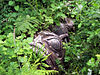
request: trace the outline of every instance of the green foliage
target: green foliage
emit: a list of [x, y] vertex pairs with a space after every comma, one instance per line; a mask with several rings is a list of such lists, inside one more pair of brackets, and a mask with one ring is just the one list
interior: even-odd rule
[[[24, 34], [20, 35], [22, 36], [16, 37], [16, 40], [13, 39], [13, 35], [12, 33], [8, 33], [10, 34], [6, 36], [6, 40], [4, 41], [3, 42], [4, 37], [3, 40], [1, 37], [0, 45], [0, 60], [1, 58], [0, 63], [1, 63], [0, 66], [0, 75], [21, 75], [19, 74], [23, 75], [27, 75], [34, 74], [32, 75], [36, 74], [34, 75], [38, 74], [43, 75], [48, 74], [46, 75], [58, 73], [58, 71], [52, 70], [45, 70], [44, 66], [45, 67], [49, 67], [48, 65], [43, 62], [47, 59], [48, 56], [43, 56], [42, 54], [40, 59], [40, 57], [34, 58], [37, 56], [36, 53], [33, 53], [33, 50], [31, 50], [29, 45], [27, 44], [33, 40], [33, 38], [30, 38], [30, 37], [26, 39], [22, 39], [26, 36]], [[41, 68], [41, 70], [37, 70], [38, 66], [42, 67]], [[33, 62], [32, 64], [30, 63]], [[0, 36], [2, 37], [4, 36]], [[39, 54], [38, 56], [40, 56]]]
[[[68, 43], [64, 43], [64, 47], [66, 50], [63, 67], [59, 61], [57, 61], [57, 65], [58, 63], [61, 71], [65, 72], [65, 74], [72, 75], [82, 75], [89, 74], [89, 70], [93, 72], [91, 73], [96, 75], [100, 74], [100, 60], [99, 56], [100, 52], [100, 13], [100, 0], [70, 0], [72, 1], [64, 0], [0, 0], [0, 10], [1, 8], [0, 15], [0, 75], [13, 75], [11, 74], [18, 75], [22, 75], [26, 74], [28, 75], [32, 74], [34, 75], [38, 74], [43, 75], [48, 74], [46, 75], [58, 73], [58, 71], [51, 70], [47, 70], [43, 67], [48, 67], [50, 66], [44, 63], [48, 56], [39, 55], [42, 53], [35, 54], [28, 44], [28, 43], [32, 42], [34, 34], [37, 31], [48, 29], [49, 25], [55, 25], [55, 24], [59, 26], [60, 24], [61, 19], [65, 18], [66, 17], [70, 17], [74, 19], [76, 32], [74, 33], [69, 33], [70, 37], [70, 42]], [[40, 70], [37, 70], [38, 66], [40, 66]]]
[[[27, 44], [33, 41], [33, 38], [28, 37], [30, 36], [33, 37], [33, 34], [37, 31], [43, 29], [45, 29], [50, 25], [54, 23], [54, 16], [53, 18], [55, 12], [53, 14], [51, 10], [53, 7], [52, 8], [50, 3], [49, 8], [46, 4], [46, 6], [43, 5], [41, 1], [33, 0], [35, 1], [27, 0], [29, 1], [23, 0], [8, 0], [10, 1], [1, 0], [0, 3], [0, 10], [1, 8], [0, 17], [0, 51], [0, 70], [0, 74], [5, 75], [12, 75], [12, 74], [16, 75], [20, 75], [27, 74], [27, 75], [34, 74], [46, 75], [58, 73], [58, 71], [51, 70], [47, 70], [43, 67], [49, 67], [48, 65], [43, 62], [49, 57], [47, 56], [44, 57], [42, 54], [41, 56], [38, 54], [33, 53], [33, 50], [31, 50], [29, 45]], [[61, 18], [60, 17], [60, 13], [55, 19], [60, 20], [57, 17]], [[40, 66], [40, 70], [37, 70], [38, 66]], [[50, 1], [52, 4], [56, 1]], [[56, 9], [52, 11], [54, 11], [58, 10]], [[48, 1], [46, 1], [48, 5]], [[49, 12], [49, 13], [47, 12], [48, 10]], [[63, 13], [62, 17], [64, 15]], [[43, 2], [44, 4], [44, 0]], [[58, 20], [57, 22], [59, 22]]]
[[[57, 1], [53, 0], [48, 1], [42, 0], [44, 1], [37, 0], [39, 1], [35, 0], [30, 1], [32, 0], [25, 1], [27, 0], [17, 0], [13, 1], [11, 0], [9, 1], [2, 1], [1, 3], [2, 7], [0, 8], [2, 8], [1, 13], [1, 24], [4, 25], [0, 27], [1, 29], [1, 34], [3, 31], [6, 35], [7, 34], [13, 30], [14, 26], [15, 23], [16, 27], [17, 32], [18, 30], [17, 34], [20, 34], [24, 32], [29, 32], [29, 34], [33, 32], [30, 31], [36, 32], [38, 30], [45, 29], [49, 27], [49, 25], [56, 23], [56, 25], [59, 25], [60, 24], [59, 20], [62, 18], [65, 18], [66, 17], [66, 13], [70, 11], [67, 8], [66, 10], [67, 6], [65, 6], [66, 2], [64, 4], [64, 1], [59, 1], [59, 0]], [[6, 25], [10, 24], [9, 25], [11, 26], [9, 26]], [[6, 27], [5, 29], [5, 26], [7, 26], [8, 27]], [[2, 4], [3, 2], [3, 6]], [[23, 28], [20, 28], [21, 27]]]
[[[20, 16], [17, 18], [15, 23], [14, 24], [16, 27], [16, 32], [17, 34], [21, 34], [21, 31], [23, 33], [28, 32], [28, 34], [32, 35], [33, 32], [34, 34], [37, 30], [36, 27], [38, 26], [38, 21], [34, 20], [37, 19], [35, 17], [31, 17], [28, 15], [24, 16]], [[37, 23], [37, 24], [32, 25], [32, 23]]]
[[[79, 75], [79, 74], [84, 75], [89, 73], [88, 69], [89, 70], [93, 71], [92, 72], [92, 74], [98, 75], [99, 74], [100, 66], [99, 62], [97, 61], [95, 56], [96, 54], [100, 54], [100, 36], [99, 38], [100, 34], [100, 19], [99, 15], [100, 15], [99, 11], [100, 7], [100, 0], [92, 0], [88, 1], [84, 0], [78, 0], [73, 1], [74, 8], [70, 10], [73, 10], [70, 12], [73, 17], [74, 19], [75, 17], [75, 24], [76, 32], [74, 33], [70, 33], [70, 43], [66, 44], [64, 43], [66, 51], [65, 59], [65, 63], [67, 63], [66, 67], [67, 65], [68, 67], [68, 71], [69, 73], [73, 73]], [[91, 60], [91, 64], [90, 62]]]

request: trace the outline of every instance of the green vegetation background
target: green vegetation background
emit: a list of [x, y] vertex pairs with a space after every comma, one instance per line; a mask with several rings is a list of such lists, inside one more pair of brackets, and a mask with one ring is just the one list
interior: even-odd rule
[[[73, 32], [68, 33], [70, 34], [70, 42], [68, 43], [64, 43], [64, 47], [66, 51], [64, 61], [64, 66], [62, 65], [58, 62], [60, 69], [59, 73], [62, 73], [68, 75], [86, 75], [90, 73], [93, 73], [90, 75], [96, 75], [100, 74], [100, 0], [0, 0], [0, 75], [45, 75], [54, 74], [58, 73], [58, 71], [50, 70], [46, 70], [45, 67], [49, 67], [50, 66], [44, 63], [48, 56], [44, 56], [39, 53], [36, 55], [30, 48], [29, 43], [32, 42], [34, 34], [36, 31], [45, 30], [51, 25], [57, 24], [59, 27], [60, 23], [60, 19], [62, 19], [66, 17], [69, 17], [73, 19], [75, 24], [74, 23], [75, 29], [76, 30], [73, 34]], [[40, 70], [37, 69], [38, 65], [40, 65]]]

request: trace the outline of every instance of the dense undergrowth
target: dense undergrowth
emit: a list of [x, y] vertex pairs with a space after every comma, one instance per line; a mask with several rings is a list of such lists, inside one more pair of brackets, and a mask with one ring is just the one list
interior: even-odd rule
[[[100, 25], [100, 0], [71, 0], [73, 1], [65, 0], [0, 0], [0, 10], [1, 8], [0, 15], [0, 75], [45, 75], [54, 74], [58, 73], [58, 71], [50, 70], [46, 70], [46, 67], [50, 67], [44, 61], [46, 60], [48, 56], [44, 56], [39, 54], [40, 53], [36, 54], [30, 49], [29, 43], [33, 40], [34, 33], [41, 30], [46, 30], [51, 25], [58, 25], [59, 27], [61, 19], [68, 17], [72, 18], [75, 24], [74, 23], [75, 28], [75, 32], [70, 32], [70, 42], [68, 43], [64, 43], [64, 47], [66, 50], [64, 61], [64, 65], [59, 64], [60, 70], [59, 72], [65, 72], [62, 74], [71, 75], [96, 75], [100, 74]], [[40, 66], [40, 70], [37, 69], [39, 64]]]

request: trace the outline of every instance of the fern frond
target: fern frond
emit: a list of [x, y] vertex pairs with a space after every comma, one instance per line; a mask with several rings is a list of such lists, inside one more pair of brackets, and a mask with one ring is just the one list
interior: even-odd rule
[[58, 71], [54, 70], [31, 70], [27, 72], [24, 72], [20, 75], [54, 75], [60, 73]]
[[[15, 23], [13, 24], [15, 25], [17, 34], [21, 34], [21, 32], [27, 32], [29, 29], [29, 33], [32, 33], [33, 30], [34, 32], [38, 30], [35, 28], [36, 26], [35, 22], [36, 24], [36, 20], [31, 20], [31, 17], [28, 15], [25, 16], [20, 16], [17, 18]], [[34, 25], [32, 23], [33, 21]], [[32, 22], [31, 23], [31, 21], [32, 21]]]

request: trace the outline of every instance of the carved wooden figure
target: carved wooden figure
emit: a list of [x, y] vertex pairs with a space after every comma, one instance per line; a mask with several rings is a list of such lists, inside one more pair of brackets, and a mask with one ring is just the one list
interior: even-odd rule
[[[38, 51], [38, 47], [41, 48], [44, 44], [45, 46], [43, 49], [43, 51], [47, 51], [46, 52], [44, 55], [44, 56], [50, 54], [51, 54], [46, 61], [50, 66], [51, 64], [51, 69], [59, 70], [58, 69], [58, 67], [55, 60], [57, 59], [62, 62], [63, 62], [64, 55], [65, 51], [62, 46], [62, 41], [65, 41], [67, 44], [68, 40], [69, 39], [65, 39], [68, 38], [68, 31], [70, 31], [74, 30], [73, 24], [74, 25], [73, 21], [69, 18], [65, 18], [63, 22], [60, 23], [60, 26], [51, 27], [52, 31], [51, 29], [52, 32], [47, 31], [43, 31], [39, 32], [35, 38], [34, 39], [32, 43], [29, 44], [32, 46], [33, 46], [33, 50], [34, 52], [36, 48], [36, 54]], [[43, 53], [42, 51], [41, 53]]]
[[39, 33], [38, 34], [36, 38], [34, 38], [33, 43], [30, 43], [31, 46], [34, 46], [33, 49], [34, 52], [35, 48], [37, 53], [38, 51], [39, 50], [34, 47], [39, 47], [40, 49], [43, 45], [44, 44], [45, 44], [45, 48], [43, 49], [44, 51], [47, 50], [46, 52], [47, 53], [43, 55], [47, 55], [51, 53], [51, 54], [46, 61], [50, 66], [51, 64], [51, 69], [55, 69], [58, 70], [58, 67], [55, 60], [57, 59], [61, 61], [62, 63], [63, 60], [65, 51], [62, 47], [62, 39], [67, 36], [69, 35], [65, 34], [67, 35], [64, 34], [63, 36], [63, 34], [59, 36], [54, 33], [46, 31], [42, 31]]
[[[61, 23], [60, 21], [60, 26], [54, 25], [56, 26], [51, 26], [50, 29], [51, 31], [58, 35], [67, 34], [68, 34], [69, 31], [75, 31], [75, 29], [73, 25], [74, 25], [74, 22], [69, 18], [65, 18], [64, 21], [63, 19]], [[69, 38], [68, 37], [64, 37], [67, 38], [63, 40], [67, 43], [68, 41], [69, 43]]]

